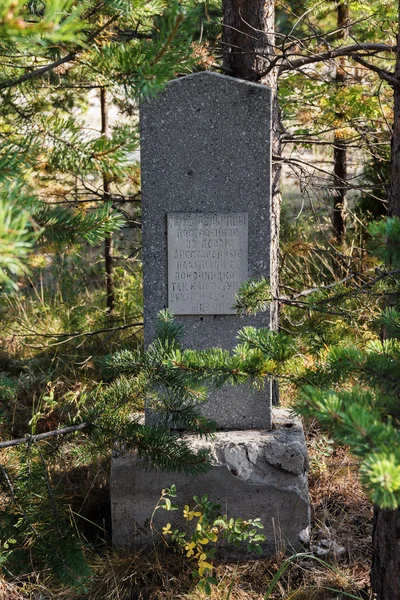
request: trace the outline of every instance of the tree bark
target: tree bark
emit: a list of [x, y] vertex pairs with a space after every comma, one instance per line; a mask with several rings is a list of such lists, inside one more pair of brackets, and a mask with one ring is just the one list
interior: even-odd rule
[[[394, 511], [380, 509], [375, 506], [374, 511], [373, 533], [372, 537], [373, 549], [371, 575], [371, 587], [376, 596], [376, 600], [400, 600], [400, 508]], [[394, 84], [394, 120], [391, 143], [391, 167], [388, 206], [389, 216], [400, 217], [400, 86]], [[400, 33], [398, 32], [395, 75], [400, 82]], [[400, 29], [400, 4], [399, 6], [399, 31]]]
[[[223, 0], [223, 29], [222, 34], [223, 66], [225, 71], [234, 77], [263, 84], [269, 87], [272, 93], [271, 120], [272, 168], [271, 233], [270, 285], [273, 297], [278, 297], [278, 277], [279, 229], [281, 201], [280, 183], [281, 175], [281, 124], [277, 93], [277, 86], [278, 70], [270, 67], [275, 55], [275, 0]], [[276, 330], [278, 326], [277, 305], [274, 301], [271, 305], [271, 327]], [[278, 404], [278, 390], [275, 381], [273, 387], [273, 403]]]
[[[335, 134], [334, 139], [334, 177], [333, 204], [332, 217], [333, 233], [336, 239], [340, 244], [343, 240], [346, 232], [346, 191], [345, 184], [347, 177], [347, 151], [346, 142]], [[346, 40], [349, 34], [347, 26], [349, 19], [349, 9], [347, 3], [338, 4], [337, 11], [337, 26], [340, 31], [339, 35], [341, 40]], [[341, 57], [338, 62], [335, 79], [336, 85], [341, 87], [345, 85], [346, 77], [346, 57]], [[344, 115], [338, 114], [339, 120]]]
[[[106, 309], [109, 316], [113, 313], [115, 305], [115, 300], [113, 274], [113, 239], [111, 233], [105, 237], [104, 244], [105, 273], [106, 287]], [[107, 88], [101, 86], [100, 91], [101, 121], [101, 132], [104, 137], [109, 137], [108, 106]], [[106, 201], [110, 199], [110, 183], [107, 174], [103, 172], [103, 190], [104, 200]]]
[[[389, 216], [395, 216], [400, 217], [400, 85], [394, 85], [394, 119], [391, 142], [391, 169], [389, 194], [388, 203], [388, 212]], [[400, 3], [399, 5], [399, 30], [397, 38], [396, 60], [395, 75], [397, 81], [400, 81]]]
[[400, 510], [382, 510], [375, 506], [374, 511], [373, 538], [373, 553], [372, 558], [371, 581], [372, 589], [376, 596], [376, 600], [400, 600]]

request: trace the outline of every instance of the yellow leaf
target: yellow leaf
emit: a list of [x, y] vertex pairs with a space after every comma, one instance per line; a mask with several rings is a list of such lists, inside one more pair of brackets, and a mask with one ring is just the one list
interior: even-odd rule
[[193, 519], [193, 515], [192, 511], [189, 511], [189, 506], [187, 505], [185, 505], [183, 511], [183, 516], [186, 520], [190, 520], [189, 521]]
[[195, 542], [191, 542], [185, 545], [185, 549], [191, 549], [195, 548], [196, 544]]
[[203, 563], [199, 563], [199, 575], [202, 577], [205, 569], [209, 569], [212, 570], [213, 568], [214, 567], [210, 564], [206, 562], [201, 562]]

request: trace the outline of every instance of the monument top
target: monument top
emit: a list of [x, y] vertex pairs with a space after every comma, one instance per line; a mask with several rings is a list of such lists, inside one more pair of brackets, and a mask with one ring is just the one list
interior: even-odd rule
[[248, 86], [257, 88], [264, 91], [260, 93], [271, 93], [270, 88], [258, 83], [249, 81], [210, 71], [202, 71], [179, 77], [168, 82], [167, 86], [172, 86], [179, 84], [183, 81], [190, 81], [188, 80], [196, 81], [196, 85], [201, 80], [209, 80], [212, 85], [218, 85], [217, 80], [223, 81], [224, 84], [242, 85], [244, 84]]

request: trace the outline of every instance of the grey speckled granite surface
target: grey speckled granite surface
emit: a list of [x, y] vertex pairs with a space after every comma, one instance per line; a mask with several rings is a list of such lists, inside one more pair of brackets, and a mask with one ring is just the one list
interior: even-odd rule
[[[145, 329], [145, 343], [149, 344], [153, 339], [157, 313], [168, 306], [167, 213], [248, 213], [248, 277], [269, 277], [271, 265], [270, 246], [271, 160], [270, 131], [271, 91], [263, 86], [209, 72], [202, 72], [172, 81], [160, 96], [142, 105], [140, 114], [143, 224], [143, 250]], [[210, 400], [202, 409], [205, 415], [216, 421], [220, 429], [271, 428], [271, 386], [268, 382], [262, 391], [256, 391], [245, 386], [225, 388], [211, 394]], [[236, 332], [244, 326], [270, 327], [272, 310], [254, 317], [241, 317], [230, 314], [212, 314], [180, 315], [175, 318], [185, 326], [184, 345], [198, 349], [215, 346], [231, 349], [236, 343]]]

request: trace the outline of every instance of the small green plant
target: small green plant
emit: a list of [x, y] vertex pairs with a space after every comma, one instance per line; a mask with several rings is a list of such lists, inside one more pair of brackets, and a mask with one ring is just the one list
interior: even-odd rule
[[[162, 528], [162, 536], [168, 547], [170, 540], [176, 549], [197, 564], [192, 576], [198, 580], [198, 585], [207, 595], [211, 595], [211, 585], [216, 584], [217, 580], [212, 576], [213, 566], [212, 562], [217, 552], [217, 546], [222, 540], [236, 547], [247, 543], [247, 550], [260, 556], [262, 552], [261, 544], [266, 538], [259, 530], [264, 528], [259, 518], [246, 520], [240, 518], [234, 519], [220, 513], [221, 506], [209, 500], [206, 494], [201, 497], [193, 496], [195, 504], [193, 508], [185, 505], [182, 512], [184, 519], [188, 526], [186, 530], [173, 529], [170, 522]], [[163, 489], [159, 500], [152, 514], [151, 525], [152, 529], [156, 532], [153, 521], [155, 512], [161, 508], [171, 512], [179, 510], [178, 505], [172, 503], [171, 498], [177, 497], [176, 486], [172, 484], [170, 488]]]
[[2, 542], [0, 539], [0, 568], [3, 569], [5, 564], [10, 556], [12, 552], [12, 548], [9, 547], [17, 543], [17, 540], [13, 538], [9, 538]]

